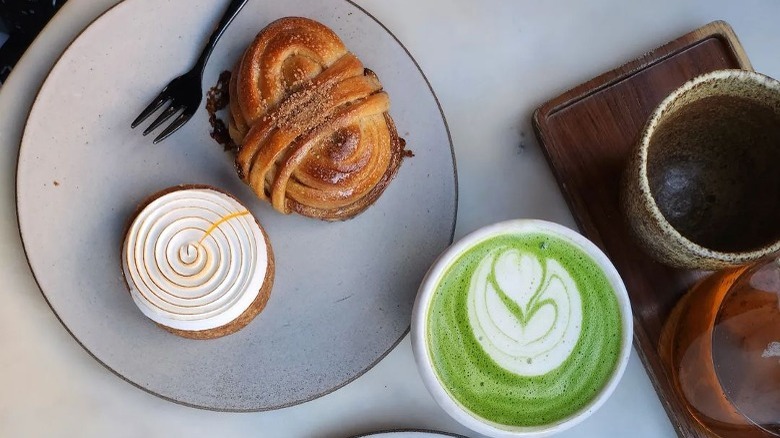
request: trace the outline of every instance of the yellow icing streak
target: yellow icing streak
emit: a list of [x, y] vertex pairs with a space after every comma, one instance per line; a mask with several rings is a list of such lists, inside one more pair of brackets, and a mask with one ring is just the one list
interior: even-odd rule
[[222, 224], [234, 218], [250, 214], [249, 210], [244, 210], [244, 211], [233, 213], [225, 216], [213, 224], [207, 229], [205, 233], [198, 242], [199, 245], [202, 244], [203, 240], [207, 237]]

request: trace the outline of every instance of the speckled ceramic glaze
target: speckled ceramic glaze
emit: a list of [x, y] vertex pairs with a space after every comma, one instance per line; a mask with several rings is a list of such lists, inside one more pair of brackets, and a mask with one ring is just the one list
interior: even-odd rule
[[700, 76], [686, 83], [663, 101], [651, 116], [629, 161], [622, 184], [621, 203], [631, 229], [648, 252], [659, 261], [672, 266], [693, 269], [715, 269], [747, 263], [780, 250], [780, 173], [777, 168], [780, 158], [780, 82], [758, 73], [738, 70], [722, 70]]

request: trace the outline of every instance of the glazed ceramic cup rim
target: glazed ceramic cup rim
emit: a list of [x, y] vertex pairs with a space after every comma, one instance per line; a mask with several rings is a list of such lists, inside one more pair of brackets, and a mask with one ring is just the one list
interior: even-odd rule
[[669, 233], [673, 239], [679, 242], [691, 252], [702, 257], [732, 264], [741, 264], [756, 260], [766, 255], [780, 250], [780, 240], [770, 243], [749, 251], [719, 251], [702, 246], [683, 235], [671, 224], [661, 212], [651, 191], [647, 171], [647, 159], [650, 142], [656, 131], [657, 126], [666, 115], [667, 109], [682, 95], [702, 83], [724, 80], [730, 78], [748, 82], [752, 82], [778, 93], [780, 101], [780, 81], [759, 73], [745, 70], [725, 69], [704, 74], [690, 80], [678, 88], [663, 100], [654, 111], [644, 128], [639, 146], [639, 186], [641, 197], [646, 201], [652, 220], [659, 224], [664, 231]]
[[[498, 438], [537, 437], [547, 436], [570, 428], [583, 421], [600, 408], [612, 394], [623, 375], [632, 349], [633, 329], [633, 319], [629, 298], [624, 284], [616, 269], [604, 253], [593, 243], [575, 231], [561, 225], [547, 221], [530, 219], [518, 219], [489, 225], [467, 235], [445, 250], [432, 265], [422, 282], [413, 308], [411, 330], [411, 341], [418, 370], [426, 387], [441, 408], [457, 421], [472, 430], [487, 436]], [[603, 271], [614, 291], [620, 310], [622, 325], [621, 349], [616, 366], [609, 379], [596, 396], [584, 407], [575, 413], [561, 420], [547, 425], [531, 427], [518, 427], [504, 426], [477, 417], [464, 408], [449, 395], [437, 377], [431, 361], [426, 340], [427, 316], [435, 289], [444, 273], [461, 254], [483, 241], [498, 235], [535, 232], [551, 235], [564, 240], [585, 252]]]

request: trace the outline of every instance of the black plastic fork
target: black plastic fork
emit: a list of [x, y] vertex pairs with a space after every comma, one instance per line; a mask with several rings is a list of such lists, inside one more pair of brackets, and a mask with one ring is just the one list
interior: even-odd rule
[[202, 100], [202, 77], [208, 59], [221, 36], [248, 0], [231, 0], [224, 14], [209, 39], [197, 61], [190, 71], [172, 80], [160, 93], [141, 113], [131, 124], [131, 128], [135, 128], [166, 103], [171, 103], [144, 131], [142, 135], [146, 136], [177, 113], [182, 112], [153, 140], [154, 145], [161, 142], [180, 128], [192, 117], [199, 107]]

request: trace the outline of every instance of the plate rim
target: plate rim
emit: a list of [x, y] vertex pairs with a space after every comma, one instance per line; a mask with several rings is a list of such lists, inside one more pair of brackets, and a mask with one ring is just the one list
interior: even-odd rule
[[[57, 57], [48, 73], [35, 92], [35, 97], [25, 117], [24, 127], [19, 140], [14, 175], [14, 200], [16, 223], [25, 260], [38, 290], [57, 320], [76, 343], [98, 363], [113, 374], [134, 387], [161, 399], [180, 405], [205, 411], [243, 413], [274, 411], [307, 403], [335, 392], [358, 379], [377, 365], [400, 344], [410, 331], [411, 323], [387, 349], [365, 368], [351, 377], [331, 388], [301, 399], [281, 404], [251, 409], [229, 408], [218, 408], [190, 403], [167, 396], [145, 387], [129, 379], [100, 359], [75, 335], [53, 307], [39, 281], [30, 259], [21, 224], [19, 212], [19, 173], [21, 153], [30, 122], [30, 116], [38, 104], [43, 90], [55, 69], [76, 42], [96, 23], [107, 15], [133, 1], [121, 0], [101, 13], [80, 30]], [[457, 164], [451, 132], [441, 103], [428, 78], [417, 61], [408, 49], [388, 27], [372, 14], [352, 0], [341, 0], [356, 8], [380, 26], [404, 51], [422, 77], [438, 108], [447, 135], [453, 168], [454, 188], [454, 211], [451, 226], [448, 246], [453, 244], [458, 214], [459, 192]], [[440, 433], [435, 431], [407, 429], [385, 431], [391, 432], [416, 431]], [[371, 436], [368, 434], [355, 437]]]
[[467, 438], [466, 436], [449, 432], [440, 431], [427, 429], [406, 428], [404, 429], [389, 429], [357, 435], [351, 436], [348, 438], [360, 438], [381, 437], [382, 435], [386, 435], [394, 433], [424, 433], [442, 436], [442, 437]]

